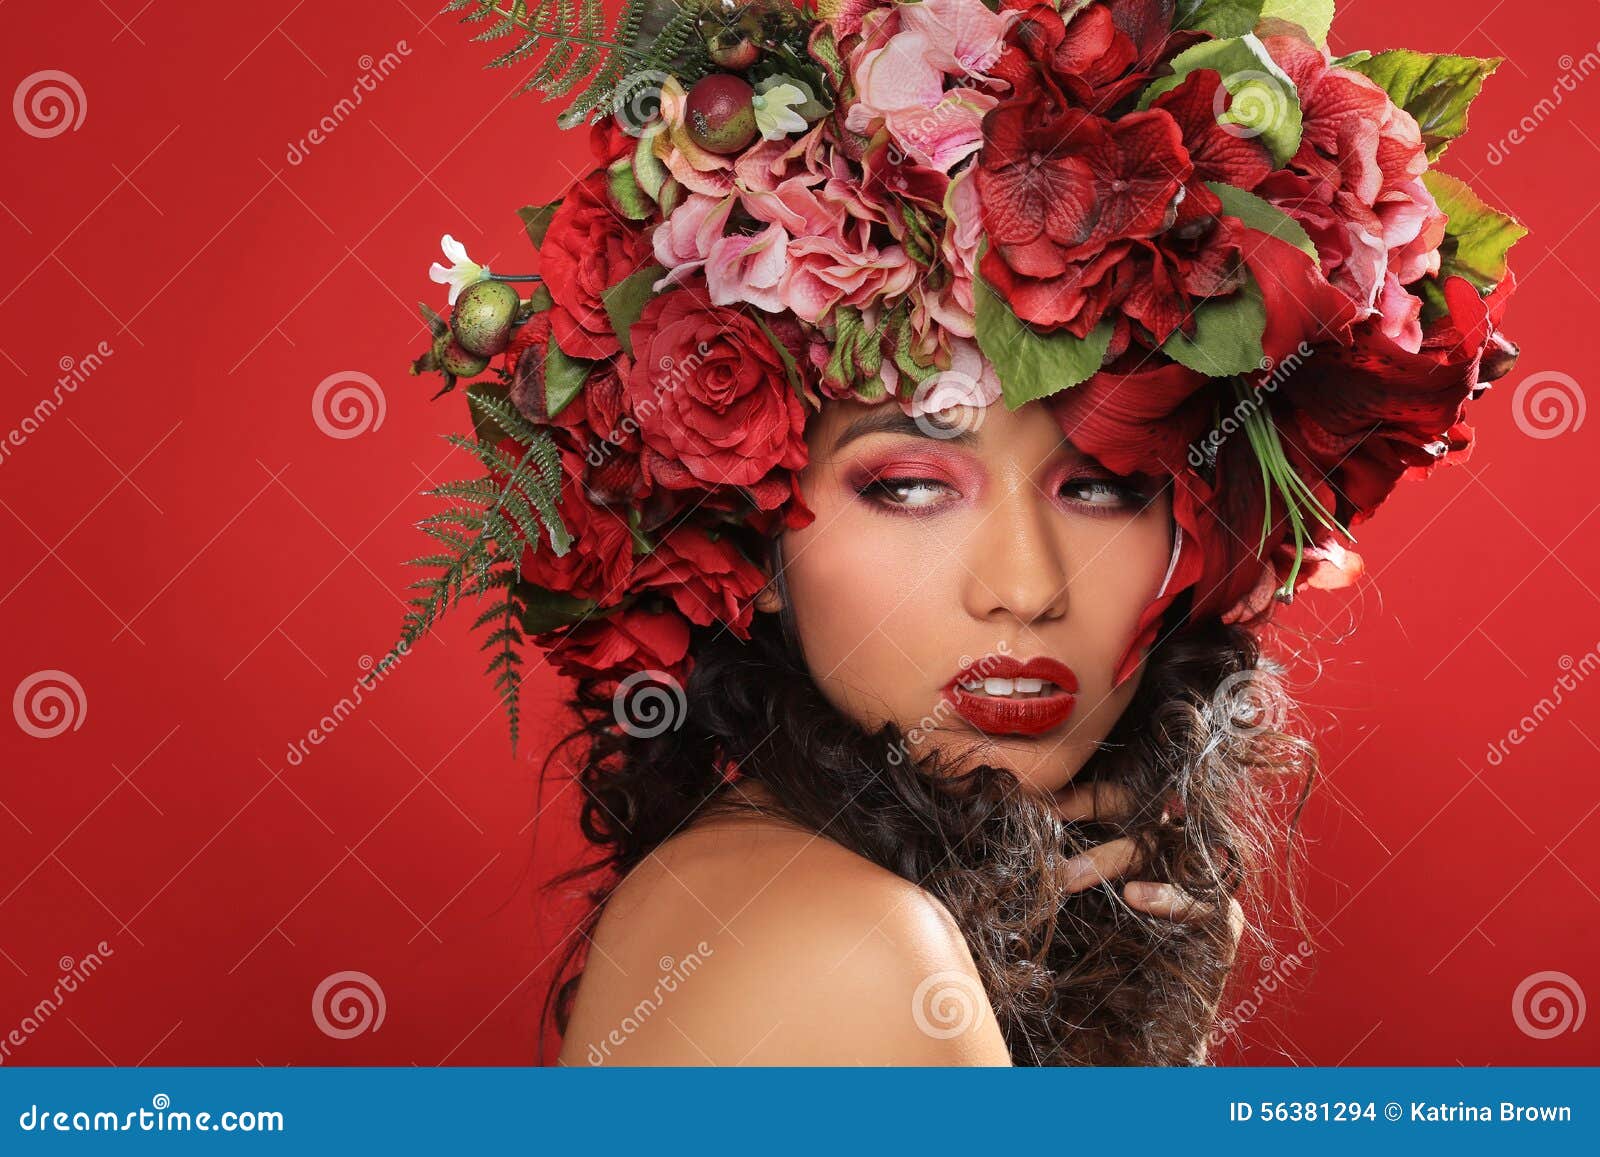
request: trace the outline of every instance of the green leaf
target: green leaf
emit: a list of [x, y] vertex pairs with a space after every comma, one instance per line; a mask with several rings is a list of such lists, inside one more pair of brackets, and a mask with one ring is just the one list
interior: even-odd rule
[[601, 298], [613, 331], [624, 352], [632, 356], [630, 328], [637, 321], [653, 294], [652, 285], [668, 272], [663, 266], [651, 265], [639, 270], [606, 291]]
[[620, 213], [629, 220], [640, 221], [648, 219], [655, 212], [656, 204], [636, 179], [632, 156], [625, 156], [612, 163], [608, 169], [608, 185], [612, 202]]
[[542, 206], [526, 206], [516, 211], [523, 222], [527, 235], [536, 249], [542, 245], [545, 235], [554, 216], [561, 206], [560, 199]]
[[1264, 0], [1180, 0], [1174, 25], [1178, 29], [1194, 29], [1208, 32], [1219, 38], [1235, 37], [1253, 31], [1260, 18]]
[[1249, 228], [1292, 244], [1315, 261], [1319, 259], [1315, 245], [1299, 224], [1275, 206], [1257, 196], [1221, 182], [1206, 182], [1206, 186], [1221, 199], [1224, 214], [1238, 219]]
[[1233, 38], [1212, 40], [1193, 46], [1172, 60], [1173, 75], [1157, 81], [1146, 88], [1139, 101], [1140, 109], [1148, 108], [1156, 97], [1179, 86], [1194, 70], [1215, 69], [1234, 99], [1229, 111], [1218, 122], [1239, 125], [1266, 144], [1277, 165], [1285, 164], [1298, 151], [1302, 130], [1302, 115], [1297, 91], [1292, 81], [1273, 61], [1263, 45], [1252, 33]]
[[1084, 339], [1065, 332], [1043, 333], [1022, 322], [1000, 296], [980, 278], [975, 278], [976, 312], [976, 337], [981, 350], [997, 370], [1008, 407], [1014, 409], [1029, 401], [1078, 385], [1100, 369], [1113, 332], [1111, 322], [1102, 322]]
[[1258, 286], [1251, 280], [1240, 290], [1227, 298], [1207, 300], [1195, 312], [1195, 336], [1191, 339], [1178, 330], [1162, 345], [1162, 351], [1184, 366], [1211, 377], [1227, 377], [1259, 370], [1264, 355], [1263, 342], [1266, 320], [1265, 306]]
[[1329, 67], [1353, 68], [1357, 65], [1372, 58], [1373, 52], [1366, 50], [1358, 50], [1346, 55], [1329, 60]]
[[550, 591], [526, 582], [519, 582], [516, 589], [524, 608], [521, 620], [522, 630], [530, 635], [538, 635], [578, 621], [592, 612], [596, 605], [593, 599], [579, 599], [564, 593]]
[[589, 361], [573, 357], [565, 353], [553, 337], [548, 341], [544, 367], [547, 414], [553, 419], [575, 397], [586, 381], [593, 363]]
[[528, 311], [529, 315], [545, 312], [553, 308], [553, 299], [546, 285], [540, 282], [530, 290]]
[[654, 154], [654, 139], [659, 131], [641, 133], [632, 161], [633, 172], [640, 187], [653, 201], [659, 201], [662, 189], [670, 174], [665, 164]]
[[1318, 46], [1325, 46], [1328, 35], [1335, 13], [1335, 0], [1265, 0], [1261, 5], [1260, 20], [1278, 19], [1288, 21], [1302, 27]]
[[1431, 55], [1402, 49], [1380, 53], [1368, 60], [1353, 63], [1350, 67], [1377, 83], [1402, 108], [1418, 120], [1428, 157], [1436, 160], [1449, 142], [1467, 130], [1467, 109], [1480, 90], [1483, 82], [1502, 63], [1500, 59], [1445, 55]]
[[1452, 275], [1465, 277], [1482, 291], [1489, 291], [1507, 275], [1507, 250], [1529, 231], [1512, 217], [1489, 206], [1463, 182], [1443, 172], [1429, 171], [1422, 176], [1424, 183], [1448, 218], [1445, 241], [1441, 247], [1441, 266], [1438, 276], [1440, 282]]
[[747, 316], [762, 330], [783, 364], [788, 382], [798, 395], [804, 396], [803, 382], [796, 361], [788, 348], [777, 336], [768, 323], [761, 315], [761, 311], [753, 307], [745, 311]]

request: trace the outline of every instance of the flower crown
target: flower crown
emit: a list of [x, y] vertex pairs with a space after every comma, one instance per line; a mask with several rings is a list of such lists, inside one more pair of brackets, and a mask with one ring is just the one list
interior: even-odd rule
[[494, 20], [480, 38], [518, 37], [492, 65], [531, 64], [530, 88], [573, 99], [562, 126], [588, 123], [595, 166], [555, 203], [521, 209], [539, 273], [491, 274], [448, 235], [432, 279], [449, 285], [449, 318], [421, 306], [434, 340], [411, 370], [442, 373], [445, 392], [465, 377], [476, 437], [450, 436], [487, 474], [429, 491], [449, 504], [421, 525], [440, 545], [404, 625], [407, 644], [470, 593], [516, 740], [522, 645], [531, 638], [564, 673], [625, 682], [643, 672], [686, 674], [692, 625], [748, 634], [768, 536], [811, 520], [798, 488], [806, 415], [829, 399], [893, 400], [935, 432], [949, 407], [1046, 400], [1073, 444], [1114, 472], [1170, 475], [1177, 535], [1168, 577], [1117, 674], [1129, 676], [1175, 600], [1187, 597], [1186, 619], [1250, 620], [1302, 588], [1347, 586], [1362, 570], [1351, 532], [1407, 477], [1470, 451], [1463, 406], [1510, 369], [1517, 350], [1498, 331], [1513, 284], [1505, 253], [1526, 230], [1431, 164], [1466, 126], [1466, 108], [1499, 61], [1401, 51], [1328, 56], [1332, 0], [823, 0], [814, 11], [779, 0], [629, 0], [607, 36], [600, 0], [451, 0], [467, 21]]

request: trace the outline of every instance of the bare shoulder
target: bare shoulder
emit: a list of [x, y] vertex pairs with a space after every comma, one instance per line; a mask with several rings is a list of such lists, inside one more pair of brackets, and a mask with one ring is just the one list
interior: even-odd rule
[[620, 884], [597, 927], [560, 1059], [568, 1065], [1006, 1065], [1011, 1061], [964, 938], [943, 904], [924, 890], [833, 842], [771, 819], [752, 814], [696, 826], [667, 841]]

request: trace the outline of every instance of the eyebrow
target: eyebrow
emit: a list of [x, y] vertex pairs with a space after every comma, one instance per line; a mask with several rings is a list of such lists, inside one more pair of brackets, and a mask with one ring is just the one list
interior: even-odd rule
[[840, 433], [833, 446], [834, 453], [856, 440], [877, 433], [892, 433], [942, 441], [956, 445], [971, 446], [978, 441], [977, 429], [965, 430], [939, 440], [918, 425], [917, 420], [905, 413], [899, 406], [887, 402], [876, 407], [873, 412], [854, 420]]

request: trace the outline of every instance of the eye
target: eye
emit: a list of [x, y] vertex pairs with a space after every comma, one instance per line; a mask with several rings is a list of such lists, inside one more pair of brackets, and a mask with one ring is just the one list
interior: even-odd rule
[[1134, 511], [1142, 508], [1149, 500], [1149, 496], [1140, 488], [1128, 482], [1112, 477], [1099, 477], [1087, 476], [1064, 480], [1060, 493], [1069, 500], [1080, 505], [1105, 510], [1123, 510]]
[[929, 478], [908, 478], [884, 477], [871, 480], [858, 489], [858, 495], [870, 502], [888, 508], [909, 511], [925, 511], [938, 505], [956, 492], [947, 483]]

